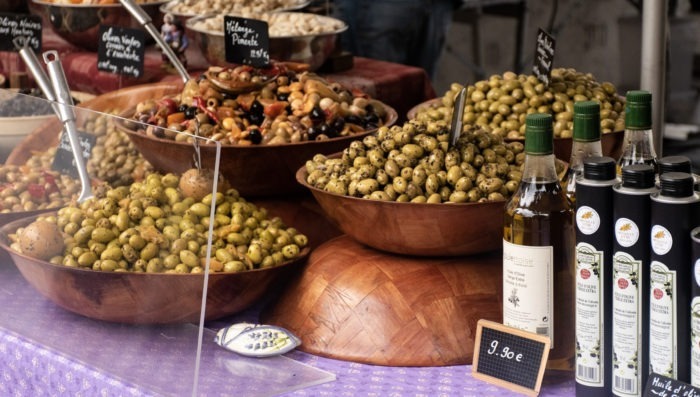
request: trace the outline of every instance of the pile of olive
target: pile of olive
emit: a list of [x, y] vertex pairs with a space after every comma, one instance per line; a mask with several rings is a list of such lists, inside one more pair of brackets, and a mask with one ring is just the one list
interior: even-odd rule
[[20, 166], [7, 164], [0, 166], [0, 213], [8, 213], [30, 211], [52, 208], [58, 208], [72, 201], [80, 190], [80, 182], [67, 176], [51, 170], [47, 167], [26, 165]]
[[[560, 68], [552, 70], [550, 83], [548, 87], [534, 76], [507, 72], [502, 75], [493, 75], [487, 80], [480, 81], [467, 87], [463, 120], [465, 125], [477, 125], [489, 128], [495, 134], [510, 139], [523, 139], [525, 134], [525, 116], [531, 113], [551, 113], [554, 118], [554, 133], [556, 138], [571, 138], [573, 133], [573, 102], [593, 100], [601, 103], [601, 132], [606, 133], [624, 130], [624, 98], [618, 96], [615, 86], [608, 82], [598, 83], [592, 75], [578, 72], [573, 69]], [[455, 97], [464, 86], [454, 83], [441, 99], [440, 104], [418, 110], [414, 117], [419, 120], [443, 120], [450, 121]]]
[[[214, 218], [209, 217], [213, 197], [211, 192], [199, 201], [184, 196], [179, 188], [180, 178], [172, 174], [149, 174], [144, 181], [108, 190], [102, 196], [60, 209], [55, 216], [44, 217], [40, 220], [55, 224], [64, 236], [63, 254], [49, 258], [52, 263], [102, 271], [125, 271], [159, 273], [199, 273], [204, 271], [207, 251], [207, 236], [210, 223], [214, 224], [210, 265], [210, 272], [236, 272], [276, 266], [299, 256], [300, 252], [307, 244], [307, 237], [284, 225], [279, 217], [268, 219], [267, 211], [243, 200], [234, 189], [216, 193], [216, 206]], [[21, 246], [32, 246], [32, 242], [22, 242], [24, 228], [19, 228], [13, 238], [12, 248], [21, 252]]]
[[344, 150], [340, 158], [331, 158], [318, 154], [306, 163], [307, 183], [315, 187], [333, 193], [377, 200], [424, 203], [459, 203], [503, 200], [511, 195], [517, 189], [521, 176], [521, 166], [524, 160], [523, 144], [519, 142], [504, 142], [502, 137], [477, 127], [467, 126], [454, 147], [450, 147], [448, 141], [449, 129], [444, 121], [423, 122], [413, 119], [402, 126], [380, 127], [375, 135], [367, 136], [361, 141], [354, 141]]

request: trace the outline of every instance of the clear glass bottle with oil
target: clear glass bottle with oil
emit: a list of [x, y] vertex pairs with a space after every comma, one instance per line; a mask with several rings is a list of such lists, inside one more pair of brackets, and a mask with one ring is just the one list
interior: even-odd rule
[[600, 118], [600, 103], [593, 101], [581, 101], [574, 103], [573, 128], [573, 134], [572, 147], [568, 170], [563, 182], [563, 186], [569, 199], [575, 204], [576, 178], [583, 173], [584, 163], [584, 159], [594, 156], [603, 156], [602, 152]]
[[634, 164], [644, 164], [651, 165], [657, 171], [657, 156], [654, 147], [652, 128], [652, 96], [650, 92], [639, 90], [628, 91], [626, 95], [625, 116], [625, 129], [622, 155], [618, 161], [618, 174], [620, 177], [622, 167]]

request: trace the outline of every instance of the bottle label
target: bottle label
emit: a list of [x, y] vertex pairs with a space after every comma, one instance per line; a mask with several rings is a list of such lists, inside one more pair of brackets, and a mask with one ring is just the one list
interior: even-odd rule
[[700, 259], [697, 259], [694, 264], [693, 272], [694, 276], [694, 280], [696, 284], [696, 285], [700, 287]]
[[642, 389], [642, 377], [640, 373], [641, 360], [639, 352], [646, 347], [642, 345], [642, 324], [643, 318], [642, 301], [639, 286], [639, 281], [643, 275], [642, 261], [638, 260], [624, 252], [616, 252], [612, 259], [613, 273], [612, 296], [612, 346], [613, 366], [612, 370], [614, 394], [620, 396], [638, 396]]
[[603, 327], [603, 305], [604, 287], [601, 277], [605, 265], [602, 251], [598, 251], [594, 246], [583, 242], [576, 245], [576, 383], [596, 387], [603, 387], [604, 360]]
[[650, 311], [649, 326], [650, 338], [649, 355], [650, 371], [676, 379], [677, 375], [677, 356], [676, 352], [677, 344], [676, 332], [677, 328], [676, 320], [677, 316], [676, 299], [677, 286], [676, 277], [676, 272], [671, 270], [663, 263], [652, 260], [650, 270]]
[[620, 245], [623, 247], [630, 247], [634, 245], [638, 241], [640, 233], [638, 227], [635, 222], [630, 219], [626, 218], [619, 218], [615, 224], [615, 236], [618, 243]]
[[503, 323], [506, 325], [549, 337], [551, 341], [550, 348], [554, 348], [555, 343], [553, 325], [553, 246], [526, 246], [514, 244], [504, 240], [503, 251]]
[[700, 387], [700, 297], [695, 296], [691, 303], [691, 340], [690, 338], [691, 346], [691, 384], [696, 387]]
[[664, 227], [660, 225], [653, 225], [651, 231], [651, 246], [654, 252], [658, 255], [664, 255], [668, 253], [671, 249], [673, 244], [673, 238], [669, 230]]
[[586, 235], [590, 235], [594, 233], [599, 229], [600, 225], [600, 216], [596, 210], [588, 206], [582, 206], [577, 209], [576, 215], [576, 223], [578, 228], [582, 233]]

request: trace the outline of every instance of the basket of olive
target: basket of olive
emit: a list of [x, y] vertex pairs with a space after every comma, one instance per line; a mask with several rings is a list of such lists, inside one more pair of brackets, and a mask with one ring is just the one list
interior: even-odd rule
[[424, 122], [413, 120], [401, 126], [381, 127], [376, 134], [353, 142], [343, 151], [332, 156], [316, 155], [297, 171], [297, 181], [310, 190], [324, 212], [344, 233], [373, 248], [399, 254], [422, 256], [452, 256], [476, 254], [498, 249], [502, 243], [502, 215], [505, 201], [518, 187], [524, 155], [522, 142], [505, 142], [503, 138], [478, 127], [466, 127], [454, 148], [448, 146], [449, 129], [444, 121]]
[[[104, 194], [75, 205], [68, 205], [54, 213], [20, 219], [0, 228], [0, 246], [9, 253], [25, 279], [41, 293], [63, 308], [94, 319], [125, 323], [170, 323], [195, 322], [199, 320], [206, 270], [209, 270], [205, 319], [210, 320], [233, 314], [248, 307], [265, 294], [271, 286], [287, 277], [301, 266], [309, 251], [306, 236], [282, 223], [281, 218], [268, 218], [266, 210], [246, 201], [222, 181], [215, 196], [212, 192], [212, 177], [204, 171], [192, 170], [182, 176], [151, 174], [142, 182], [107, 190]], [[208, 250], [209, 224], [213, 224], [212, 247]], [[214, 217], [210, 217], [215, 197]]]
[[[180, 173], [191, 167], [190, 160], [195, 152], [192, 141], [196, 135], [221, 143], [221, 173], [244, 197], [268, 197], [281, 196], [304, 191], [295, 181], [295, 171], [317, 152], [329, 154], [342, 150], [351, 140], [374, 133], [378, 127], [395, 123], [398, 117], [395, 110], [381, 102], [327, 81], [312, 73], [283, 70], [276, 72], [275, 78], [255, 80], [258, 87], [239, 91], [241, 80], [252, 82], [256, 74], [247, 67], [225, 68], [212, 67], [198, 79], [189, 81], [180, 94], [159, 99], [150, 99], [125, 112], [124, 116], [139, 123], [123, 120], [117, 124], [129, 137], [139, 151], [157, 171]], [[203, 144], [200, 148], [205, 168], [213, 168], [216, 147], [212, 144]]]
[[[565, 161], [570, 159], [573, 129], [573, 102], [593, 100], [601, 102], [601, 138], [604, 154], [616, 158], [621, 154], [624, 131], [624, 98], [618, 95], [615, 86], [608, 82], [599, 82], [590, 74], [585, 74], [569, 68], [557, 68], [552, 70], [551, 83], [547, 87], [533, 75], [516, 74], [512, 72], [506, 72], [475, 83], [466, 87], [466, 98], [463, 119], [464, 125], [477, 125], [488, 129], [494, 134], [501, 136], [508, 141], [524, 141], [525, 127], [525, 116], [530, 113], [549, 113], [553, 115], [554, 147], [555, 156]], [[451, 121], [455, 97], [464, 86], [454, 82], [450, 88], [442, 97], [433, 99], [417, 105], [408, 112], [407, 119]]]

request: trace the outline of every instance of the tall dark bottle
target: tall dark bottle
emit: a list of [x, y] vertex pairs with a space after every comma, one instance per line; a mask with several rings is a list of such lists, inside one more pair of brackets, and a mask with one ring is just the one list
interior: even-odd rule
[[694, 179], [690, 173], [668, 172], [660, 176], [661, 191], [651, 195], [651, 224], [650, 235], [651, 245], [650, 284], [648, 292], [650, 298], [649, 325], [650, 340], [649, 349], [650, 371], [686, 382], [690, 382], [690, 289], [691, 269], [689, 261], [691, 254], [691, 241], [690, 232], [697, 224], [698, 207], [700, 209], [700, 196], [693, 191]]
[[638, 90], [640, 91], [630, 91], [626, 94], [625, 117], [625, 129], [622, 155], [618, 161], [618, 175], [621, 171], [622, 166], [634, 164], [647, 164], [653, 166], [656, 172], [657, 162], [657, 156], [654, 148], [652, 128], [652, 96], [650, 92]]
[[563, 182], [563, 186], [569, 199], [575, 204], [576, 178], [583, 173], [584, 164], [584, 160], [589, 157], [596, 156], [602, 156], [602, 150], [600, 126], [600, 103], [593, 101], [583, 101], [574, 103], [573, 126], [573, 138], [571, 154], [566, 176]]
[[611, 395], [612, 363], [612, 292], [613, 214], [613, 186], [618, 183], [615, 160], [609, 157], [589, 157], [584, 162], [583, 175], [577, 178], [576, 187], [576, 372], [576, 395], [590, 397]]
[[649, 300], [648, 292], [649, 280], [649, 257], [650, 243], [647, 232], [650, 228], [650, 218], [651, 194], [657, 191], [655, 184], [655, 171], [651, 165], [638, 164], [622, 167], [622, 182], [614, 187], [613, 202], [614, 232], [612, 268], [612, 348], [613, 394], [620, 396], [641, 396], [648, 377], [648, 354], [649, 339], [648, 324]]
[[575, 364], [574, 273], [574, 254], [575, 244], [574, 211], [560, 184], [555, 165], [553, 146], [552, 117], [548, 114], [531, 114], [526, 119], [525, 159], [521, 182], [517, 190], [506, 205], [504, 218], [503, 267], [503, 322], [507, 325], [550, 337], [551, 348], [548, 358], [547, 369], [573, 370]]

